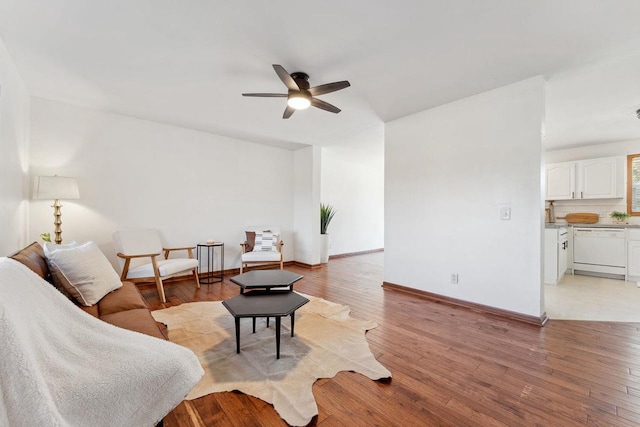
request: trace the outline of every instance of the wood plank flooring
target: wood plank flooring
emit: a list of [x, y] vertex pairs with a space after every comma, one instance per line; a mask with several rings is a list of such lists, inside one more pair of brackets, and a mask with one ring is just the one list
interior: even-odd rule
[[[352, 317], [375, 320], [380, 326], [366, 334], [369, 344], [377, 359], [393, 373], [393, 380], [386, 382], [374, 382], [357, 373], [343, 372], [331, 379], [319, 379], [313, 388], [320, 413], [310, 424], [320, 426], [407, 426], [430, 425], [473, 426], [576, 426], [640, 426], [640, 324], [551, 320], [542, 328], [426, 301], [414, 296], [391, 290], [383, 290], [383, 252], [331, 260], [326, 267], [316, 270], [288, 266], [306, 277], [295, 285], [296, 290], [350, 306]], [[188, 402], [184, 402], [165, 418], [165, 427], [204, 426], [286, 426], [271, 406], [258, 399], [239, 393], [216, 393]], [[140, 289], [153, 310], [192, 301], [221, 300], [236, 295], [239, 289], [227, 279], [222, 284], [204, 285], [198, 291], [193, 283], [185, 282], [165, 285], [168, 303], [161, 305], [154, 286], [144, 286]]]

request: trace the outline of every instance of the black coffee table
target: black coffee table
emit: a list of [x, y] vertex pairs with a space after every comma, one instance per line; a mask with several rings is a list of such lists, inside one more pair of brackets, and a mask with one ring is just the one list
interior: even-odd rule
[[240, 293], [243, 294], [245, 290], [258, 289], [270, 290], [271, 288], [284, 287], [288, 287], [291, 292], [293, 289], [293, 284], [303, 278], [303, 276], [299, 274], [284, 270], [255, 270], [232, 277], [230, 281], [240, 286]]
[[256, 321], [256, 317], [276, 317], [276, 355], [278, 360], [280, 356], [281, 317], [285, 316], [291, 316], [291, 336], [294, 336], [295, 311], [310, 300], [292, 291], [262, 290], [257, 290], [238, 295], [230, 299], [221, 302], [235, 318], [236, 345], [237, 353], [240, 353], [240, 319], [249, 317], [253, 319], [253, 331], [255, 334]]

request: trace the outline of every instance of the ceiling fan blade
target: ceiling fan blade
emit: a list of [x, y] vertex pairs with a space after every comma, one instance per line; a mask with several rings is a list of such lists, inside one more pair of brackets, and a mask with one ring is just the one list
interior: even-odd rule
[[286, 97], [289, 95], [285, 94], [267, 93], [243, 93], [242, 96], [257, 97]]
[[279, 77], [288, 89], [293, 90], [301, 90], [295, 81], [290, 75], [282, 66], [277, 64], [273, 64], [272, 66]]
[[283, 119], [288, 119], [295, 111], [296, 110], [288, 105], [287, 106], [283, 115]]
[[312, 98], [311, 101], [311, 105], [318, 108], [334, 113], [339, 113], [341, 110], [333, 105], [321, 100], [316, 98]]
[[321, 85], [310, 88], [309, 91], [312, 96], [316, 96], [337, 91], [346, 88], [350, 86], [350, 83], [347, 81], [338, 81], [340, 82], [335, 82]]

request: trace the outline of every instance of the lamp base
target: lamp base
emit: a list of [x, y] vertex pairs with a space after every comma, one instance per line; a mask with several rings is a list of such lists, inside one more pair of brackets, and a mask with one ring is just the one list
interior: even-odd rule
[[54, 209], [54, 222], [55, 230], [54, 228], [55, 240], [55, 244], [62, 244], [62, 234], [61, 223], [62, 225], [61, 216], [61, 206], [60, 199], [55, 199], [52, 206]]

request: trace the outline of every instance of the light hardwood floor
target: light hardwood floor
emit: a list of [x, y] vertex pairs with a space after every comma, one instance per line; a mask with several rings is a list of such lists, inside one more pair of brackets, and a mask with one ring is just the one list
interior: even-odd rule
[[[391, 382], [374, 382], [356, 373], [343, 372], [331, 379], [318, 379], [313, 389], [320, 412], [310, 425], [322, 426], [411, 426], [434, 425], [470, 426], [560, 426], [593, 425], [636, 426], [640, 424], [640, 324], [551, 320], [543, 328], [427, 301], [396, 291], [382, 289], [383, 253], [375, 253], [333, 260], [324, 268], [317, 270], [288, 267], [306, 276], [294, 286], [299, 291], [351, 306], [353, 317], [375, 320], [380, 325], [366, 334], [374, 355], [394, 374]], [[285, 426], [271, 406], [255, 398], [239, 393], [215, 393], [179, 406], [165, 418], [165, 426]], [[223, 284], [205, 285], [198, 291], [191, 282], [166, 285], [168, 303], [160, 304], [154, 286], [146, 286], [142, 289], [146, 299], [153, 309], [199, 300], [222, 300], [238, 294], [238, 288], [227, 280]]]

